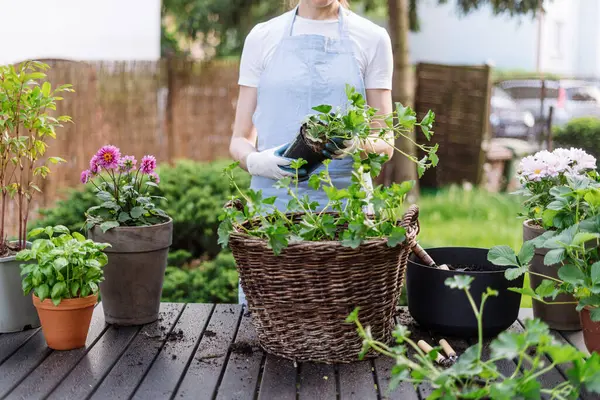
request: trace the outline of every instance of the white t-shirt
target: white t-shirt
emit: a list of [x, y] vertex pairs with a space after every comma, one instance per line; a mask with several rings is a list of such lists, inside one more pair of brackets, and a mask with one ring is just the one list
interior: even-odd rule
[[[354, 47], [354, 55], [357, 61], [367, 89], [392, 89], [393, 57], [391, 42], [389, 35], [384, 28], [346, 9], [341, 9], [344, 13], [344, 21], [348, 28], [349, 35]], [[271, 60], [276, 49], [283, 36], [293, 12], [288, 12], [263, 23], [257, 24], [251, 31], [246, 38], [241, 58], [239, 85], [257, 87], [262, 72]], [[339, 38], [339, 30], [338, 19], [324, 20], [318, 20], [308, 19], [297, 16], [293, 26], [293, 35], [316, 34], [336, 39]]]

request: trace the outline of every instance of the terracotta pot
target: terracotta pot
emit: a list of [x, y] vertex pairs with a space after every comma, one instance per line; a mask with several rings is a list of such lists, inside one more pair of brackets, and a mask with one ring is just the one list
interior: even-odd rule
[[[533, 311], [534, 317], [542, 320], [553, 330], [574, 331], [581, 330], [581, 326], [579, 314], [576, 310], [576, 304], [564, 304], [558, 305], [546, 304], [533, 300]], [[544, 265], [544, 258], [549, 249], [536, 249], [535, 253], [530, 265], [530, 271], [545, 275], [554, 278], [558, 278], [558, 273], [559, 265], [548, 266]], [[531, 221], [525, 221], [523, 225], [523, 242], [528, 241], [536, 238], [546, 232], [544, 229], [531, 223]], [[530, 274], [530, 287], [535, 290], [540, 285], [544, 278]], [[554, 300], [549, 301], [564, 302], [576, 302], [573, 296], [565, 294], [561, 294]]]
[[588, 350], [591, 352], [595, 352], [600, 353], [600, 322], [595, 322], [591, 320], [590, 307], [585, 307], [580, 313], [581, 324], [583, 332], [584, 341]]
[[49, 348], [56, 350], [69, 350], [84, 347], [86, 341], [94, 307], [98, 299], [98, 295], [93, 295], [83, 298], [65, 299], [56, 307], [50, 299], [46, 299], [42, 302], [34, 293], [33, 298], [34, 305], [37, 309], [41, 322], [43, 333]]
[[116, 227], [104, 233], [99, 227], [94, 227], [89, 233], [90, 239], [102, 243], [109, 243], [113, 246], [104, 250], [108, 257], [108, 264], [103, 268], [105, 280], [100, 284], [100, 291], [106, 322], [111, 324], [126, 325], [140, 325], [150, 323], [157, 320], [158, 316], [169, 247], [172, 242], [173, 223], [170, 219], [168, 222], [151, 226], [133, 227]]

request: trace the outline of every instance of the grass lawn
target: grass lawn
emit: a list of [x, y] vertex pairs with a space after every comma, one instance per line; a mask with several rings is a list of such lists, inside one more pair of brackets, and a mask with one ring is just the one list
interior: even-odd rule
[[[498, 245], [509, 245], [518, 252], [522, 243], [522, 220], [516, 217], [521, 210], [519, 198], [506, 194], [493, 194], [480, 189], [466, 190], [456, 187], [452, 187], [435, 193], [423, 193], [419, 201], [421, 230], [419, 237], [419, 242], [424, 248], [431, 247], [454, 246], [488, 248]], [[531, 297], [523, 297], [522, 307], [531, 307]], [[526, 279], [525, 285], [530, 285]]]

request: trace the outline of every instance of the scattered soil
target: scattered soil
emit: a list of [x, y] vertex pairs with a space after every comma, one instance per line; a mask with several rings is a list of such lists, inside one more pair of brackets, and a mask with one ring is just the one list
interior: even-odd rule
[[209, 330], [206, 330], [204, 334], [207, 337], [214, 337], [218, 335], [213, 331]]
[[230, 349], [233, 353], [235, 353], [249, 356], [253, 354], [256, 345], [248, 342], [242, 341], [231, 344]]
[[169, 334], [168, 340], [171, 341], [176, 341], [183, 340], [184, 338], [184, 334], [182, 330], [180, 329], [177, 331], [175, 331], [175, 330]]
[[478, 272], [493, 271], [497, 271], [504, 270], [502, 267], [498, 266], [481, 265], [471, 264], [447, 264], [450, 270], [460, 272]]
[[173, 360], [176, 360], [177, 359], [177, 355], [173, 354], [172, 357]]
[[247, 318], [251, 317], [251, 313], [248, 309], [244, 314], [243, 316], [246, 318]]

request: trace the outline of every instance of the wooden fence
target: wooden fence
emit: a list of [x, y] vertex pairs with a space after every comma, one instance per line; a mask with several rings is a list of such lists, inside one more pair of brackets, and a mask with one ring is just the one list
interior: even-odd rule
[[418, 64], [417, 69], [417, 85], [415, 99], [415, 108], [420, 119], [430, 109], [436, 113], [433, 142], [440, 144], [438, 153], [440, 160], [438, 167], [427, 171], [420, 182], [423, 187], [442, 187], [450, 184], [467, 182], [478, 185], [482, 180], [485, 154], [481, 144], [489, 135], [489, 110], [491, 86], [491, 69], [487, 66], [454, 66], [430, 64]]

